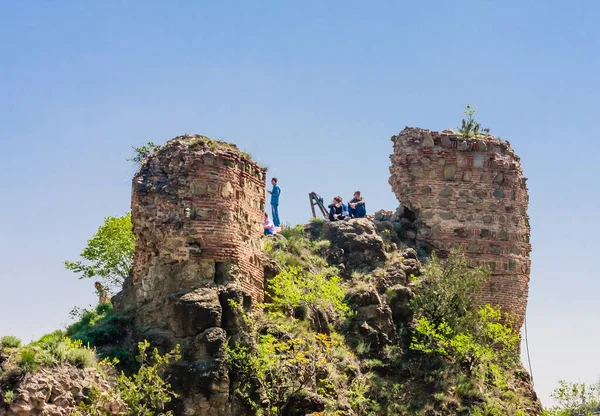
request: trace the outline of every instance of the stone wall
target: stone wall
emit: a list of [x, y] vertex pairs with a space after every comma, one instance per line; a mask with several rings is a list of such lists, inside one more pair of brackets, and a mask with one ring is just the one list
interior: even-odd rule
[[[137, 240], [133, 272], [133, 285], [152, 286], [152, 282], [140, 282], [149, 276], [151, 265], [157, 262], [164, 263], [187, 261], [199, 263], [203, 270], [209, 270], [216, 284], [232, 280], [240, 282], [244, 290], [256, 300], [262, 301], [264, 284], [263, 257], [261, 245], [263, 215], [265, 202], [265, 170], [234, 146], [214, 141], [202, 136], [192, 136], [186, 135], [170, 140], [145, 162], [133, 179], [132, 202], [132, 214], [133, 230]], [[143, 290], [138, 293], [141, 300], [147, 298]]]
[[520, 161], [508, 142], [491, 136], [465, 139], [449, 130], [439, 133], [424, 129], [406, 127], [398, 136], [393, 136], [394, 152], [391, 156], [390, 184], [402, 206], [409, 210], [418, 219], [417, 242], [444, 255], [452, 248], [458, 246], [469, 256], [471, 265], [489, 265], [492, 271], [491, 280], [481, 289], [481, 302], [499, 305], [505, 311], [513, 313], [517, 319], [516, 325], [519, 329], [523, 322], [527, 301], [530, 266], [529, 254], [531, 250], [529, 218], [527, 214], [528, 200], [526, 180], [523, 176]]

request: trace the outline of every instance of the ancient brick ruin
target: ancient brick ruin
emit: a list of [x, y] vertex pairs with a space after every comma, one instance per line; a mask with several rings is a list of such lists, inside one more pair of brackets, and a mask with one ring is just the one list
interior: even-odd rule
[[528, 198], [526, 183], [519, 160], [508, 142], [491, 136], [466, 139], [451, 131], [435, 132], [424, 129], [407, 127], [397, 136], [393, 136], [394, 152], [391, 157], [390, 184], [403, 207], [418, 221], [416, 241], [427, 248], [445, 254], [454, 247], [460, 247], [469, 257], [472, 265], [489, 265], [492, 271], [491, 280], [482, 288], [480, 301], [501, 306], [503, 310], [516, 315], [516, 327], [521, 328], [526, 308], [530, 267], [530, 229], [527, 212]]
[[265, 200], [265, 170], [234, 146], [196, 135], [192, 136], [186, 135], [170, 140], [155, 153], [149, 157], [133, 180], [132, 203], [132, 220], [136, 243], [133, 273], [133, 286], [148, 275], [152, 264], [157, 262], [168, 263], [188, 261], [202, 264], [203, 270], [209, 270], [210, 277], [217, 284], [233, 280], [238, 281], [246, 292], [256, 300], [262, 301], [264, 281], [263, 256], [261, 244], [263, 215]]
[[264, 298], [264, 273], [262, 244], [265, 197], [265, 170], [233, 145], [197, 135], [186, 135], [172, 139], [144, 160], [133, 180], [132, 199], [132, 223], [136, 242], [132, 275], [126, 280], [122, 291], [112, 299], [116, 310], [122, 312], [134, 310], [134, 339], [146, 339], [165, 352], [180, 344], [183, 357], [169, 371], [170, 382], [180, 396], [174, 403], [176, 414], [197, 415], [239, 414], [231, 409], [229, 376], [223, 357], [228, 335], [238, 333], [239, 313], [236, 304], [247, 309]]

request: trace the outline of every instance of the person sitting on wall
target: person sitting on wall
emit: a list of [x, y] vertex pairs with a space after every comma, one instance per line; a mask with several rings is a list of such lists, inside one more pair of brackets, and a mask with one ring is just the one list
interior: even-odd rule
[[269, 218], [267, 213], [264, 213], [264, 235], [266, 236], [271, 235], [275, 235], [277, 231], [276, 232], [276, 228], [274, 224]]
[[329, 210], [329, 221], [338, 221], [343, 220], [347, 218], [344, 214], [344, 210], [342, 202], [342, 196], [337, 196], [333, 198], [332, 203], [328, 206]]
[[355, 191], [353, 199], [349, 201], [348, 205], [348, 209], [350, 218], [362, 218], [366, 216], [366, 204], [364, 199], [361, 195], [360, 191]]

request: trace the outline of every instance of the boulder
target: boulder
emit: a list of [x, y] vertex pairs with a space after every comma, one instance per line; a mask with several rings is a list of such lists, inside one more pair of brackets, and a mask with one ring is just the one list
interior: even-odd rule
[[382, 238], [377, 233], [373, 221], [368, 218], [362, 218], [328, 223], [325, 229], [325, 234], [336, 248], [343, 250], [345, 263], [354, 268], [373, 268], [386, 259], [385, 246]]

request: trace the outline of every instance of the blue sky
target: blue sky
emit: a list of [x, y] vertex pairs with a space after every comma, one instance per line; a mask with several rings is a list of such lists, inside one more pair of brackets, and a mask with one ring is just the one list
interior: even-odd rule
[[496, 135], [509, 140], [522, 159], [530, 190], [533, 260], [528, 313], [529, 340], [536, 388], [545, 400], [559, 378], [592, 381], [600, 374], [598, 300], [600, 285], [595, 258], [599, 250], [597, 124], [600, 89], [600, 3], [593, 1], [454, 1], [422, 2], [262, 2], [60, 1], [1, 2], [0, 13], [0, 174], [2, 178], [0, 213], [0, 334], [12, 333], [28, 340], [65, 325], [70, 308], [94, 303], [92, 282], [82, 281], [63, 269], [62, 260], [75, 258], [105, 216], [125, 214], [130, 204], [131, 146], [151, 141], [161, 143], [183, 133], [197, 133], [237, 143], [278, 176], [282, 190], [280, 210], [283, 222], [298, 223], [310, 217], [307, 193], [313, 190], [327, 197], [361, 189], [371, 211], [398, 206], [387, 182], [391, 137], [407, 125], [439, 130], [458, 126], [466, 103], [477, 106], [477, 118]]

